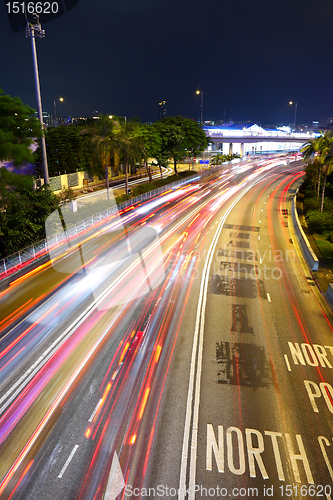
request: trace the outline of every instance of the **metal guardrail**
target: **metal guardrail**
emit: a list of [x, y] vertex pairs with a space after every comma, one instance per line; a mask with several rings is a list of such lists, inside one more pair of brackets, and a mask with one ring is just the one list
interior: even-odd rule
[[218, 171], [221, 167], [219, 166], [193, 175], [158, 188], [126, 201], [107, 210], [102, 211], [75, 224], [64, 232], [59, 233], [50, 241], [45, 239], [34, 244], [7, 257], [0, 260], [0, 279], [4, 278], [16, 270], [20, 269], [27, 263], [45, 256], [52, 248], [75, 238], [95, 224], [110, 216], [127, 208], [132, 205], [146, 201], [159, 195], [166, 191], [199, 178], [204, 177]]

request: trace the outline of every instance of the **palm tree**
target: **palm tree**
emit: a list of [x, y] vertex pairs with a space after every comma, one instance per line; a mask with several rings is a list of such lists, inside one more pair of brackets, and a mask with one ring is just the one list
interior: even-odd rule
[[134, 165], [136, 163], [140, 163], [143, 157], [145, 156], [144, 151], [144, 143], [142, 139], [135, 134], [136, 130], [139, 125], [137, 122], [125, 122], [120, 124], [120, 128], [117, 134], [116, 146], [121, 154], [122, 154], [125, 166], [125, 191], [128, 195], [128, 181], [129, 167]]
[[100, 115], [93, 133], [94, 134], [92, 140], [95, 153], [101, 162], [102, 165], [105, 170], [106, 177], [107, 197], [109, 201], [109, 169], [111, 158], [114, 155], [116, 146], [116, 133], [118, 126], [117, 120], [112, 119], [106, 115]]
[[325, 191], [326, 185], [327, 175], [333, 172], [333, 136], [331, 131], [326, 131], [320, 143], [321, 151], [320, 157], [320, 161], [322, 165], [322, 169], [324, 176], [322, 192], [321, 205], [321, 212], [323, 211]]
[[303, 154], [304, 158], [310, 158], [312, 155], [317, 153], [318, 155], [314, 160], [318, 167], [318, 180], [317, 201], [319, 197], [320, 190], [321, 172], [324, 176], [323, 186], [322, 188], [321, 207], [320, 211], [322, 212], [324, 203], [325, 192], [327, 176], [333, 171], [333, 135], [331, 131], [325, 131], [325, 133], [316, 138], [312, 139], [307, 143], [303, 147], [301, 150]]

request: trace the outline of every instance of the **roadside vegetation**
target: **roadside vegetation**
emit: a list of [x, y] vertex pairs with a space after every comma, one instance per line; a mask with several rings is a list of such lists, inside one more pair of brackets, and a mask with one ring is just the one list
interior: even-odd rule
[[[145, 168], [150, 181], [154, 165], [159, 168], [162, 178], [162, 167], [168, 166], [171, 158], [174, 166], [174, 173], [178, 174], [177, 165], [184, 157], [192, 159], [205, 149], [208, 143], [205, 133], [197, 122], [180, 116], [168, 117], [150, 125], [140, 123], [137, 119], [127, 120], [123, 117], [100, 115], [98, 120], [89, 120], [83, 125], [68, 125], [49, 129], [45, 131], [46, 146], [50, 177], [85, 170], [109, 182], [109, 169], [112, 178], [123, 174], [126, 178], [131, 174], [135, 174], [137, 168]], [[34, 152], [34, 166], [36, 174], [42, 177], [42, 158], [40, 146]]]
[[[135, 119], [126, 121], [123, 117], [100, 115], [99, 120], [88, 120], [83, 123], [52, 128], [45, 131], [45, 137], [50, 177], [80, 171], [88, 171], [109, 183], [109, 170], [112, 179], [125, 175], [127, 193], [129, 174], [135, 174], [138, 167], [146, 169], [150, 182], [134, 188], [131, 193], [117, 198], [118, 203], [138, 195], [192, 174], [191, 170], [178, 173], [177, 164], [186, 157], [191, 160], [206, 148], [208, 143], [204, 132], [198, 122], [179, 116], [167, 117], [151, 125], [141, 123]], [[75, 194], [71, 189], [67, 189], [57, 196], [47, 186], [35, 187], [32, 177], [14, 173], [3, 167], [0, 171], [0, 259], [8, 256], [32, 244], [45, 238], [45, 219], [63, 203], [74, 198]], [[33, 164], [36, 177], [43, 177], [41, 150], [39, 145], [33, 154], [31, 148], [34, 141], [38, 143], [42, 133], [40, 125], [31, 108], [23, 104], [19, 98], [13, 98], [5, 94], [0, 87], [0, 161], [10, 161], [18, 168], [27, 163]], [[168, 167], [171, 158], [174, 168], [174, 176], [162, 179], [162, 167]], [[152, 181], [152, 168], [160, 168], [161, 179]]]
[[304, 199], [303, 206], [305, 218], [309, 229], [313, 235], [317, 245], [328, 265], [333, 268], [333, 135], [330, 131], [326, 131], [325, 133], [305, 144], [302, 149], [303, 155], [308, 161], [305, 169], [306, 173], [306, 182], [304, 188]]
[[240, 158], [240, 155], [237, 153], [231, 153], [227, 155], [221, 154], [220, 153], [213, 156], [212, 157], [210, 164], [213, 166], [219, 165], [225, 162], [228, 162], [233, 160], [234, 159]]

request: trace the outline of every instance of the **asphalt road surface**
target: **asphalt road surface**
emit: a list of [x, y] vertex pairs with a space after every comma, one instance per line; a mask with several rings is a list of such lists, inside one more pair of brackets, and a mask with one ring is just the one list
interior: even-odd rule
[[303, 177], [301, 164], [272, 160], [238, 163], [196, 183], [186, 185], [103, 222], [81, 238], [78, 246], [60, 252], [56, 262], [48, 262], [17, 280], [13, 275], [0, 296], [0, 499], [44, 500], [152, 498], [177, 499], [229, 498], [234, 499], [333, 498], [333, 376], [333, 344], [332, 317], [301, 256], [291, 222], [291, 200]]

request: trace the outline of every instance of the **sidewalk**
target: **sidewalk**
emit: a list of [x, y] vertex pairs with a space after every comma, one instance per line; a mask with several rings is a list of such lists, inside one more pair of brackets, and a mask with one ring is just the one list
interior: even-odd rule
[[[85, 189], [73, 189], [74, 193], [80, 198], [86, 194], [106, 189], [106, 179], [99, 184], [89, 187], [89, 186]], [[125, 188], [123, 187], [119, 188], [115, 186], [112, 186], [112, 182], [118, 182], [125, 183], [125, 175], [121, 176], [117, 176], [117, 179], [109, 178], [110, 186], [113, 190], [114, 196], [119, 196], [125, 194]], [[140, 179], [140, 175], [141, 173], [142, 183], [149, 183], [149, 178], [147, 172], [145, 168], [141, 168], [137, 170], [137, 173], [129, 177], [129, 183]], [[173, 163], [170, 163], [169, 166], [170, 171], [163, 171], [163, 178], [167, 177], [174, 174], [174, 167]], [[153, 181], [161, 178], [159, 168], [154, 167], [153, 172]], [[184, 163], [177, 165], [177, 169], [180, 173], [180, 171], [189, 170], [189, 164], [182, 164]], [[200, 169], [196, 168], [196, 172]], [[134, 188], [130, 185], [130, 189]], [[199, 164], [194, 166], [199, 167]], [[138, 184], [139, 183], [135, 183], [134, 186]]]

